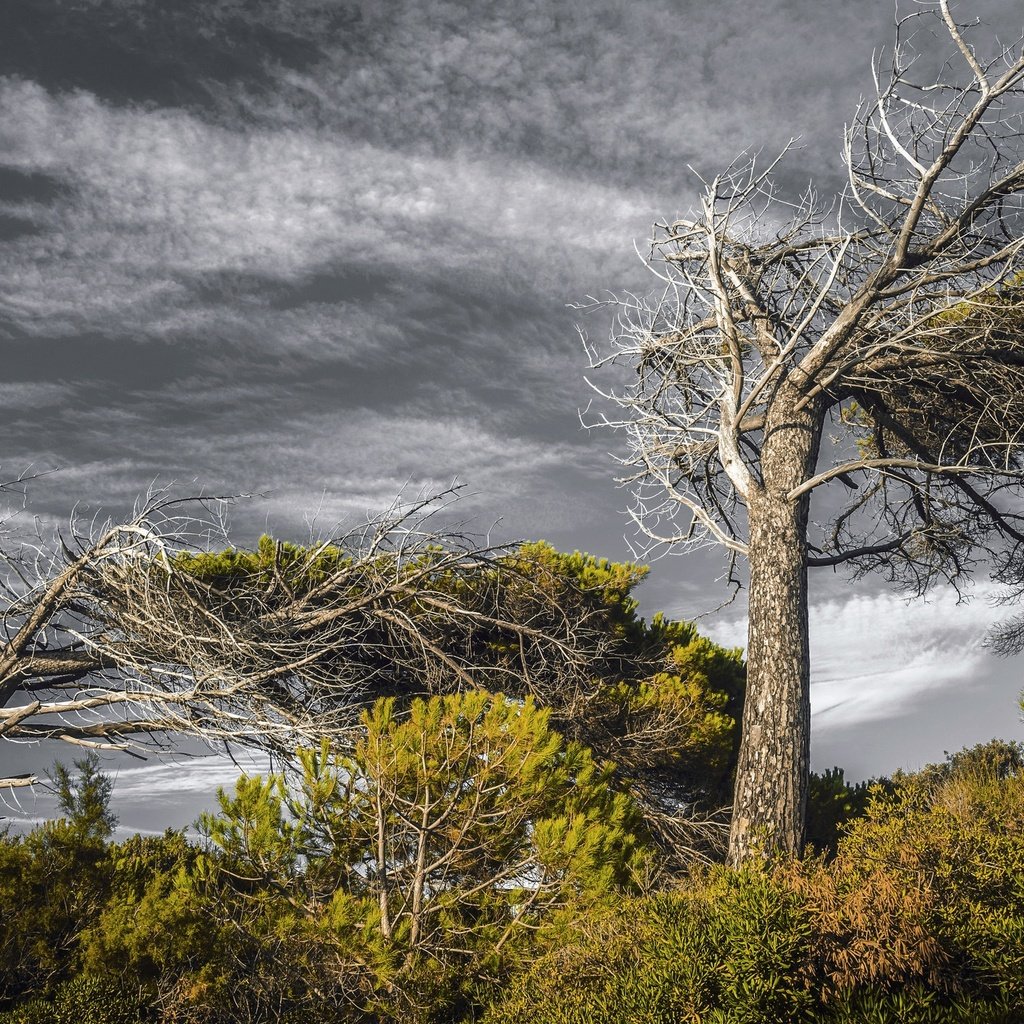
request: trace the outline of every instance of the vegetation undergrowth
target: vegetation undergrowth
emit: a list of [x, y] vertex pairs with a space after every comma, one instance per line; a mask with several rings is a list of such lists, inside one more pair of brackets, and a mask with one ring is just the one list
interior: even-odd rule
[[[365, 716], [365, 734], [350, 754], [307, 750], [296, 776], [243, 777], [204, 821], [205, 844], [175, 833], [110, 842], [109, 783], [90, 758], [62, 776], [65, 818], [0, 841], [0, 991], [2, 1024], [243, 1021], [450, 1022], [481, 1020], [494, 1024], [611, 1024], [623, 1021], [758, 1024], [781, 1021], [845, 1024], [1012, 1024], [1024, 1002], [1024, 748], [995, 741], [873, 788], [862, 815], [847, 822], [834, 850], [732, 870], [720, 865], [695, 865], [683, 875], [661, 875], [637, 808], [613, 786], [611, 770], [553, 732], [544, 711], [495, 696], [476, 693], [420, 702], [404, 717], [384, 700]], [[836, 796], [834, 772], [823, 790]]]
[[609, 1024], [623, 1020], [716, 1022], [793, 1022], [981, 1024], [1024, 1020], [1024, 752], [1020, 746], [993, 741], [875, 789], [862, 817], [849, 823], [834, 855], [754, 865], [738, 872], [718, 866], [695, 871], [674, 890], [627, 900], [599, 916], [575, 921], [533, 964], [517, 975], [484, 1018], [489, 1024]]

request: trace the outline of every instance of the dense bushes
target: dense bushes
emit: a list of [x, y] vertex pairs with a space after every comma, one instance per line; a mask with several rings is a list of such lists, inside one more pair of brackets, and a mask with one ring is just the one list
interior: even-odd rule
[[872, 1024], [878, 1022], [993, 1024], [1019, 1022], [1024, 1001], [1024, 780], [1021, 747], [993, 742], [914, 775], [895, 778], [888, 791], [878, 787], [864, 817], [851, 823], [832, 863], [816, 858], [733, 872], [718, 867], [691, 877], [679, 891], [630, 901], [602, 918], [581, 921], [554, 937], [548, 951], [510, 985], [503, 999], [485, 1018], [491, 1024], [612, 1024], [624, 1019], [762, 1024], [790, 1021]]
[[83, 926], [99, 913], [110, 895], [110, 866], [103, 842], [86, 837], [68, 822], [54, 822], [36, 830], [25, 838], [9, 838], [0, 844], [0, 906], [4, 907], [0, 935], [0, 1005], [29, 993], [50, 991], [65, 976], [74, 959]]
[[[862, 816], [850, 819], [831, 853], [732, 871], [720, 866], [693, 868], [684, 876], [657, 875], [636, 807], [614, 788], [611, 771], [551, 730], [547, 713], [497, 696], [471, 694], [420, 702], [403, 718], [385, 701], [366, 714], [362, 738], [349, 753], [306, 751], [294, 777], [243, 778], [207, 821], [205, 848], [175, 833], [111, 843], [102, 782], [87, 764], [74, 787], [65, 776], [68, 818], [0, 842], [1, 1024], [156, 1022], [190, 1024], [315, 1020], [324, 1024], [485, 1021], [489, 1024], [617, 1024], [622, 1021], [710, 1024], [889, 1024], [1017, 1024], [1024, 1001], [1024, 750], [996, 741], [872, 789]], [[840, 773], [823, 777], [825, 821], [854, 811]]]
[[[241, 779], [234, 794], [221, 794], [221, 813], [203, 820], [213, 848], [200, 858], [190, 881], [207, 918], [227, 930], [224, 945], [238, 960], [224, 969], [270, 1017], [286, 1009], [323, 1012], [325, 1000], [337, 1013], [372, 1011], [381, 1019], [452, 1020], [479, 1002], [518, 957], [527, 955], [531, 935], [553, 910], [571, 901], [583, 908], [631, 887], [648, 869], [641, 817], [631, 800], [613, 789], [611, 767], [597, 764], [586, 749], [564, 741], [548, 727], [549, 712], [496, 695], [476, 692], [413, 702], [407, 717], [397, 717], [392, 700], [382, 700], [363, 716], [363, 734], [349, 755], [334, 754], [327, 749], [303, 752], [297, 778]], [[268, 971], [252, 971], [271, 950]]]
[[124, 986], [112, 979], [88, 975], [80, 975], [58, 984], [51, 1000], [35, 998], [6, 1013], [0, 1013], [0, 1024], [135, 1024], [156, 1019], [154, 1012], [141, 998], [141, 993]]
[[202, 850], [175, 833], [107, 845], [94, 833], [105, 818], [92, 799], [69, 808], [72, 816], [2, 845], [5, 908], [19, 908], [0, 923], [7, 1003], [22, 1002], [20, 1014], [58, 1014], [69, 996], [64, 980], [75, 977], [84, 1001], [118, 989], [110, 1007], [143, 1004], [162, 1020], [198, 1024], [232, 1020], [275, 1021], [287, 1016], [332, 1020], [455, 1020], [485, 1000], [519, 959], [530, 957], [533, 933], [568, 903], [584, 912], [650, 876], [651, 857], [639, 808], [613, 785], [613, 768], [549, 728], [549, 711], [482, 691], [414, 701], [402, 717], [391, 700], [381, 700], [363, 716], [361, 735], [348, 754], [324, 748], [300, 753], [295, 774], [240, 778], [233, 793], [220, 793], [220, 812], [202, 819], [208, 842]]
[[[315, 1022], [319, 1024], [614, 1024], [621, 1021], [726, 1024], [876, 1024], [1020, 1024], [1024, 1002], [1024, 748], [994, 741], [918, 772], [875, 784], [849, 784], [839, 768], [811, 778], [807, 858], [731, 869], [712, 863], [724, 817], [699, 815], [727, 799], [736, 752], [736, 719], [745, 679], [739, 653], [717, 647], [685, 623], [640, 619], [630, 592], [644, 571], [532, 544], [515, 555], [559, 598], [584, 602], [598, 642], [575, 683], [546, 707], [528, 685], [505, 695], [424, 684], [372, 702], [368, 696], [343, 743], [298, 751], [281, 774], [242, 778], [201, 823], [202, 843], [175, 832], [112, 843], [111, 784], [94, 756], [55, 771], [52, 779], [64, 817], [19, 837], [0, 834], [0, 1024], [165, 1022], [171, 1024]], [[216, 555], [194, 568], [214, 587], [240, 574], [266, 576], [265, 561], [303, 553], [264, 543], [252, 556]], [[494, 669], [523, 655], [493, 631], [477, 637]]]

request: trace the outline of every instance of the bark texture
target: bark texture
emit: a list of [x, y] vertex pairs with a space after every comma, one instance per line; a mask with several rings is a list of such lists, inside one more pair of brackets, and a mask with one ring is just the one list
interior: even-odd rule
[[750, 579], [746, 694], [729, 847], [729, 863], [736, 867], [751, 858], [779, 852], [798, 856], [802, 851], [809, 770], [810, 674], [807, 599], [807, 546], [808, 494], [794, 500], [787, 494], [803, 480], [817, 456], [820, 427], [816, 415], [780, 415], [779, 420], [766, 434], [763, 458], [764, 485], [751, 495], [749, 506], [749, 545]]

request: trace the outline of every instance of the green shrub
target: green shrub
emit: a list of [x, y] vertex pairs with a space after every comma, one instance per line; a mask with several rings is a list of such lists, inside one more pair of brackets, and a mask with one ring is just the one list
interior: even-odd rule
[[553, 949], [512, 985], [508, 997], [486, 1016], [487, 1024], [616, 1024], [624, 1020], [659, 1022], [695, 1021], [746, 1024], [812, 1021], [815, 1002], [804, 967], [810, 957], [811, 922], [796, 893], [766, 870], [754, 869], [737, 873], [722, 868], [711, 871], [685, 892], [633, 900], [590, 932], [579, 932], [574, 943]]
[[137, 1024], [157, 1019], [140, 1000], [138, 993], [129, 991], [113, 981], [89, 975], [83, 975], [64, 982], [57, 987], [52, 1001], [37, 999], [31, 1000], [12, 1010], [0, 1015], [0, 1024]]
[[890, 786], [889, 780], [851, 783], [846, 781], [843, 769], [837, 766], [820, 773], [811, 772], [809, 783], [806, 822], [806, 837], [809, 848], [830, 856], [834, 855], [840, 837], [851, 822], [865, 815], [873, 786]]
[[684, 891], [630, 901], [615, 911], [548, 933], [549, 947], [535, 963], [515, 979], [486, 1017], [487, 1024], [610, 1024], [624, 1020], [713, 1024], [766, 1024], [778, 1021], [829, 1024], [1021, 1024], [1024, 1004], [1024, 748], [995, 742], [954, 755], [914, 775], [897, 776], [887, 788], [875, 787], [863, 817], [850, 822], [832, 860], [819, 857], [732, 872], [722, 868], [691, 876]]
[[53, 1017], [53, 1011], [52, 1004], [46, 1000], [37, 998], [28, 1001], [10, 1010], [0, 1013], [0, 1024], [49, 1024]]
[[982, 998], [968, 997], [944, 999], [926, 985], [914, 984], [893, 993], [869, 988], [862, 988], [835, 1001], [822, 1013], [821, 1024], [1020, 1024], [1021, 1018], [1018, 1007], [1008, 997]]
[[110, 867], [103, 843], [78, 831], [73, 823], [60, 820], [47, 823], [24, 836], [0, 840], [0, 905], [5, 909], [0, 916], [0, 1005], [39, 996], [49, 996], [56, 985], [76, 969], [80, 930], [99, 913], [109, 895]]
[[944, 764], [930, 766], [918, 774], [895, 778], [893, 792], [877, 795], [864, 819], [853, 824], [840, 845], [839, 859], [847, 876], [863, 875], [869, 869], [884, 873], [898, 888], [919, 893], [927, 904], [923, 924], [946, 959], [939, 982], [950, 990], [1009, 999], [1024, 1007], [1024, 747], [994, 741], [950, 756]]

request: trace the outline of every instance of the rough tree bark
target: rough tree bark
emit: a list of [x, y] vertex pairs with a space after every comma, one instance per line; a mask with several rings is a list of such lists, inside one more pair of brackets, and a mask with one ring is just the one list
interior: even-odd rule
[[817, 410], [794, 414], [795, 394], [789, 402], [778, 401], [766, 429], [762, 458], [763, 482], [751, 496], [748, 503], [750, 583], [748, 610], [747, 683], [728, 858], [735, 867], [756, 853], [760, 843], [796, 856], [802, 851], [810, 756], [810, 731], [807, 536], [809, 494], [793, 500], [788, 495], [805, 478], [817, 458], [821, 425]]

